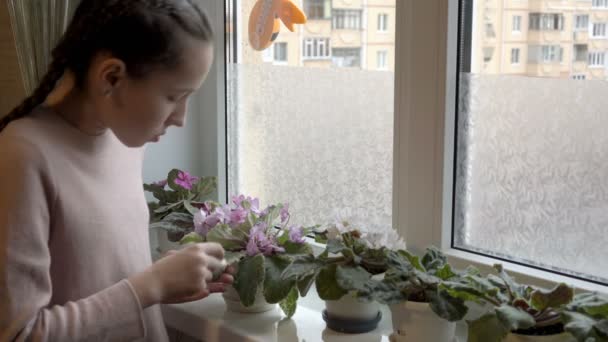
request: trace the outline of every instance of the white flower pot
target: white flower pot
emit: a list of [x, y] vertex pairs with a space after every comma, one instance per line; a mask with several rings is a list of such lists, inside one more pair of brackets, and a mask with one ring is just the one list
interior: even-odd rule
[[428, 303], [421, 303], [408, 301], [390, 306], [394, 332], [391, 337], [391, 341], [422, 341], [445, 342], [453, 342], [455, 338], [456, 323], [442, 319], [433, 312]]
[[539, 336], [524, 335], [509, 333], [503, 342], [574, 342], [577, 340], [573, 336], [567, 333], [563, 333], [555, 335]]
[[362, 333], [375, 330], [381, 318], [381, 314], [378, 302], [360, 302], [353, 294], [348, 294], [337, 300], [331, 300], [325, 301], [326, 309], [322, 315], [329, 328], [335, 331], [346, 333]]
[[257, 313], [266, 312], [277, 308], [279, 304], [268, 304], [263, 295], [262, 289], [258, 289], [253, 305], [246, 307], [241, 303], [239, 294], [232, 286], [228, 286], [225, 291], [222, 295], [226, 304], [227, 311], [243, 313]]

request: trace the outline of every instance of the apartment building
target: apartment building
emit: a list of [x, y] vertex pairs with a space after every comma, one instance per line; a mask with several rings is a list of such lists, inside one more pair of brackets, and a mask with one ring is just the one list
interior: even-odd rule
[[608, 80], [608, 0], [473, 0], [473, 17], [472, 58], [471, 69], [472, 73], [522, 75], [528, 76], [596, 80]]
[[[247, 39], [242, 39], [242, 63], [270, 63], [281, 65], [327, 68], [340, 67], [349, 67], [370, 70], [394, 70], [395, 28], [395, 0], [294, 0], [307, 15], [308, 20], [307, 24], [298, 26], [295, 32], [290, 32], [282, 25], [280, 33], [272, 47], [262, 52], [254, 51], [248, 47]], [[255, 0], [241, 0], [241, 25], [245, 24]]]

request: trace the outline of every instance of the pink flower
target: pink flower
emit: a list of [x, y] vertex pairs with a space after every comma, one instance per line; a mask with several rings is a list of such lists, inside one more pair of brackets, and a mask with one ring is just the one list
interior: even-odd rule
[[193, 218], [195, 228], [195, 232], [202, 236], [206, 236], [208, 232], [221, 222], [216, 213], [210, 215], [201, 208], [194, 216], [194, 220]]
[[191, 176], [188, 172], [183, 171], [179, 171], [176, 180], [175, 178], [175, 183], [188, 190], [191, 190], [194, 184], [198, 181], [198, 177], [195, 177]]
[[286, 223], [290, 216], [289, 209], [289, 205], [287, 202], [281, 209], [280, 211], [281, 223]]
[[296, 226], [291, 226], [289, 229], [289, 240], [292, 242], [296, 243], [301, 244], [305, 242], [304, 235], [304, 231], [302, 227]]
[[252, 228], [250, 232], [250, 236], [249, 240], [247, 244], [246, 251], [249, 256], [254, 256], [258, 254], [263, 254], [266, 256], [272, 255], [273, 253], [286, 251], [283, 248], [278, 246], [274, 236], [270, 236], [266, 235], [266, 231], [267, 225], [263, 222], [256, 225]]
[[[233, 196], [232, 200], [235, 205], [240, 208], [247, 209], [245, 206], [249, 206], [248, 210], [249, 210], [254, 213], [259, 215], [260, 214], [259, 205], [259, 199], [257, 198], [253, 198], [248, 196], [246, 197], [243, 195], [239, 195], [237, 196]], [[244, 204], [247, 203], [248, 205]]]

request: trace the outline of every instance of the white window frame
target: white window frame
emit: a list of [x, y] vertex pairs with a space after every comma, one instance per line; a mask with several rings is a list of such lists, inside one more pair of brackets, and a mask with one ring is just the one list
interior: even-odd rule
[[[273, 49], [272, 56], [274, 64], [280, 65], [283, 64], [288, 64], [289, 54], [288, 52], [289, 46], [287, 42], [276, 42], [272, 45]], [[278, 59], [277, 58], [277, 51], [281, 51], [278, 48], [279, 46], [282, 47], [284, 46], [285, 58], [284, 60]]]
[[[590, 34], [591, 38], [600, 39], [602, 39], [608, 37], [608, 23], [604, 22], [594, 22], [590, 27]], [[595, 35], [597, 34], [595, 33], [601, 33], [599, 34]], [[598, 28], [596, 31], [596, 27]]]
[[518, 65], [520, 64], [521, 56], [521, 49], [519, 48], [511, 48], [511, 58], [510, 60], [512, 65]]
[[[397, 27], [395, 77], [396, 86], [395, 103], [395, 136], [393, 224], [405, 238], [409, 250], [419, 254], [427, 247], [433, 245], [440, 247], [447, 255], [451, 263], [458, 268], [474, 265], [486, 273], [498, 260], [451, 248], [452, 226], [452, 196], [456, 97], [458, 41], [458, 1], [427, 0], [422, 1], [397, 1]], [[506, 270], [512, 272], [520, 281], [539, 286], [551, 286], [558, 282], [565, 282], [585, 290], [608, 292], [606, 287], [589, 282], [568, 277], [526, 266], [502, 261]], [[429, 39], [443, 43], [437, 44], [427, 44]], [[426, 32], [422, 36], [417, 32]]]
[[592, 8], [595, 9], [608, 9], [608, 0], [593, 0], [592, 3]]
[[[313, 37], [311, 38], [304, 38], [302, 41], [302, 56], [303, 60], [320, 60], [331, 59], [331, 42], [329, 37]], [[309, 55], [308, 51], [309, 47], [311, 52]], [[323, 51], [323, 54], [320, 53]]]
[[377, 31], [383, 33], [387, 33], [389, 24], [388, 21], [389, 15], [386, 13], [379, 13], [377, 19]]
[[[574, 27], [574, 31], [585, 31], [589, 30], [589, 15], [587, 14], [581, 14], [579, 15], [574, 15], [573, 20]], [[581, 25], [584, 23], [586, 25]]]
[[604, 51], [589, 51], [588, 54], [588, 64], [589, 68], [605, 68], [607, 65], [606, 61], [606, 57], [607, 53]]
[[574, 80], [586, 80], [586, 75], [584, 74], [573, 74], [572, 76], [571, 74], [571, 79]]
[[[388, 70], [388, 50], [378, 50], [377, 53], [377, 69], [380, 70]], [[379, 62], [383, 61], [383, 63]]]
[[513, 15], [512, 20], [512, 31], [514, 34], [518, 34], [521, 33], [522, 21], [523, 20], [521, 15]]

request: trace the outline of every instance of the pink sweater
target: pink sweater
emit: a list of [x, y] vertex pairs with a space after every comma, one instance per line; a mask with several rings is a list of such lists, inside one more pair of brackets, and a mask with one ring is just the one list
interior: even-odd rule
[[142, 186], [142, 149], [130, 149], [121, 144], [110, 131], [98, 137], [87, 136], [51, 112], [39, 108], [32, 115], [12, 123], [0, 134], [0, 341], [134, 341], [168, 341], [159, 305], [143, 310], [127, 278], [151, 265], [148, 231], [148, 213]]

